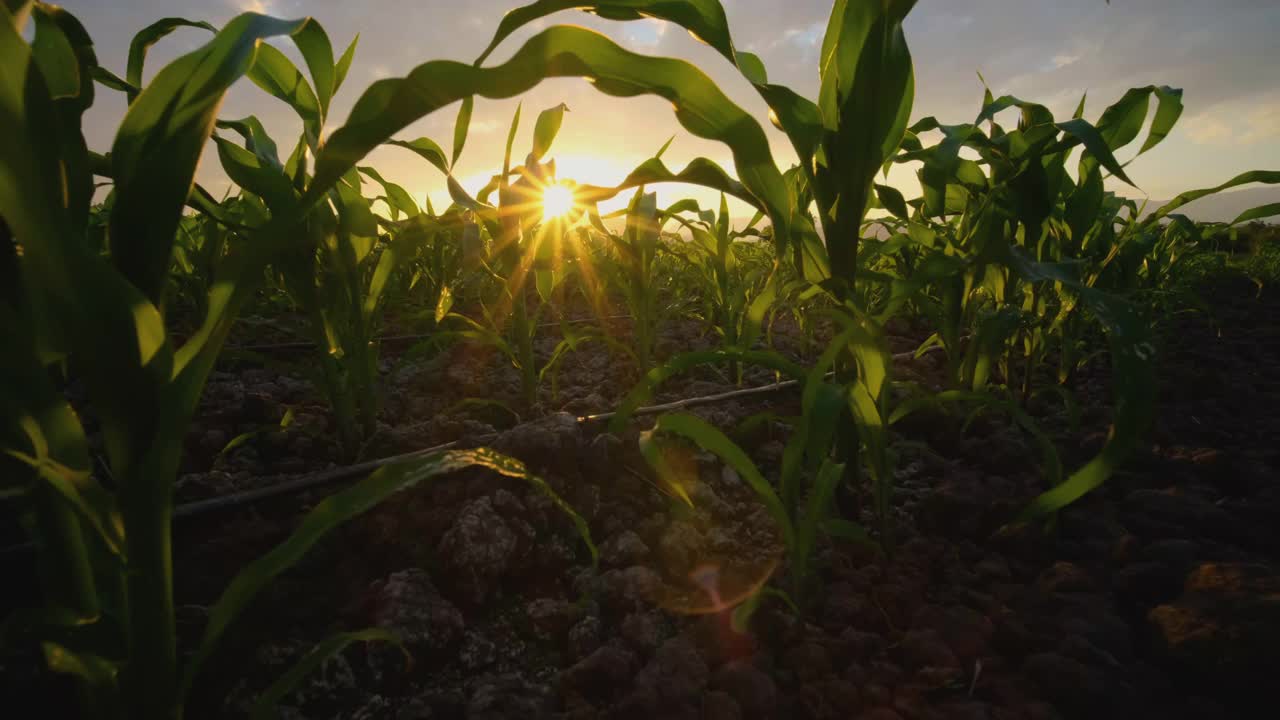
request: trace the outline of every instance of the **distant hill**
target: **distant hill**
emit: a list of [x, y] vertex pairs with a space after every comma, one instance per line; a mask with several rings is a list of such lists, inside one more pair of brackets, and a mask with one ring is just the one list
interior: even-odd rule
[[[1209, 196], [1183, 206], [1177, 211], [1194, 220], [1202, 222], [1230, 222], [1247, 210], [1267, 204], [1280, 203], [1280, 187], [1272, 186], [1263, 186]], [[1151, 201], [1145, 206], [1148, 213], [1153, 212], [1169, 202], [1169, 200]], [[1280, 222], [1280, 214], [1265, 219], [1270, 222]]]

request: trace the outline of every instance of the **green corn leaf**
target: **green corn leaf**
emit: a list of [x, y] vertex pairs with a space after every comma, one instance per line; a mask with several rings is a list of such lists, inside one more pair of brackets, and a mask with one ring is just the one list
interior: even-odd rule
[[915, 0], [888, 0], [876, 3], [837, 0], [829, 21], [821, 53], [819, 106], [825, 131], [822, 146], [825, 162], [816, 163], [814, 190], [823, 213], [826, 246], [832, 265], [835, 280], [852, 285], [860, 226], [872, 199], [872, 187], [876, 175], [898, 148], [905, 135], [914, 98], [914, 74], [912, 61], [901, 24], [915, 4]]
[[966, 350], [963, 366], [963, 376], [973, 391], [980, 391], [985, 388], [990, 374], [992, 364], [997, 361], [1018, 330], [1022, 320], [1022, 312], [1020, 308], [1009, 306], [1004, 306], [978, 321], [976, 333]]
[[1127, 91], [1123, 97], [1104, 111], [1096, 126], [1100, 135], [1109, 148], [1114, 152], [1127, 145], [1137, 138], [1145, 123], [1154, 86], [1147, 88], [1134, 88]]
[[589, 77], [598, 90], [614, 96], [658, 95], [674, 102], [678, 121], [694, 135], [726, 144], [734, 155], [737, 172], [743, 184], [766, 206], [779, 236], [787, 238], [790, 213], [785, 189], [770, 152], [766, 136], [753, 118], [731, 102], [702, 72], [684, 61], [638, 55], [625, 50], [603, 36], [580, 28], [552, 27], [530, 39], [506, 64], [491, 68], [478, 68], [446, 61], [431, 62], [414, 69], [407, 78], [378, 81], [357, 102], [346, 125], [333, 133], [317, 160], [315, 178], [308, 202], [313, 202], [356, 161], [410, 123], [446, 105], [474, 94], [497, 99], [518, 95], [549, 77]]
[[723, 168], [707, 158], [696, 158], [689, 162], [684, 169], [674, 173], [656, 156], [640, 164], [618, 185], [613, 187], [601, 187], [589, 185], [579, 185], [575, 191], [575, 196], [581, 204], [599, 204], [615, 197], [620, 193], [647, 185], [666, 183], [680, 183], [701, 186], [727, 194], [758, 208], [762, 204], [743, 185], [731, 177]]
[[[81, 58], [77, 56], [77, 50], [91, 47], [91, 42], [81, 26], [60, 8], [36, 3], [34, 15], [36, 28], [31, 50], [52, 98], [73, 98], [80, 95], [83, 86]], [[93, 93], [89, 93], [85, 106], [91, 102]]]
[[106, 69], [100, 66], [94, 66], [91, 72], [94, 80], [105, 87], [117, 91], [135, 95], [141, 92], [141, 89], [133, 85]]
[[984, 104], [983, 108], [974, 124], [979, 126], [984, 122], [994, 122], [995, 116], [1010, 108], [1018, 108], [1022, 114], [1022, 123], [1027, 127], [1046, 124], [1051, 124], [1055, 121], [1052, 113], [1045, 107], [1039, 104], [1025, 101], [1015, 97], [1006, 95], [993, 101], [988, 99]]
[[888, 185], [876, 184], [875, 187], [880, 204], [893, 215], [898, 218], [904, 220], [909, 220], [909, 212], [904, 198], [900, 191]]
[[[90, 687], [96, 689], [100, 698], [113, 698], [113, 692], [116, 688], [121, 668], [119, 664], [103, 657], [90, 653], [77, 652], [57, 642], [43, 642], [41, 646], [47, 667], [53, 672], [78, 677]], [[109, 701], [98, 706], [102, 711], [110, 712], [111, 708]]]
[[563, 119], [564, 113], [568, 111], [568, 106], [562, 102], [561, 104], [540, 113], [535, 123], [533, 146], [531, 157], [533, 161], [540, 161], [549, 151], [560, 129]]
[[269, 136], [261, 122], [253, 115], [237, 121], [217, 120], [216, 128], [234, 130], [245, 140], [245, 147], [269, 167], [283, 171], [284, 167], [279, 160], [278, 148], [274, 140]]
[[359, 34], [357, 34], [337, 62], [334, 68], [334, 87], [333, 92], [336, 94], [345, 81], [359, 41]]
[[261, 157], [221, 137], [214, 137], [220, 162], [227, 174], [238, 186], [262, 198], [270, 208], [274, 208], [278, 212], [284, 212], [296, 203], [296, 195], [291, 181], [279, 166], [273, 167], [263, 162]]
[[[695, 443], [702, 449], [715, 455], [736, 471], [739, 475], [757, 495], [777, 525], [788, 547], [792, 546], [795, 540], [793, 528], [787, 511], [779, 497], [745, 452], [719, 430], [694, 415], [678, 413], [659, 416], [653, 430], [645, 432], [646, 436], [667, 433], [681, 436]], [[661, 474], [661, 466], [653, 468]]]
[[565, 10], [576, 9], [592, 12], [606, 19], [624, 21], [652, 18], [672, 22], [686, 29], [692, 36], [709, 45], [737, 68], [769, 106], [771, 121], [786, 133], [803, 164], [809, 167], [821, 140], [822, 118], [816, 105], [785, 86], [767, 84], [767, 72], [757, 55], [735, 51], [723, 7], [718, 0], [617, 0], [591, 3], [568, 0], [542, 0], [509, 12], [504, 18], [491, 43], [475, 64], [482, 64], [499, 44], [519, 28], [554, 13]]
[[78, 228], [86, 223], [88, 207], [94, 191], [90, 174], [91, 161], [79, 129], [83, 113], [92, 105], [94, 98], [93, 69], [97, 64], [92, 41], [83, 27], [74, 17], [57, 6], [37, 3], [35, 7], [35, 34], [31, 49], [36, 64], [48, 85], [50, 96], [55, 102], [63, 131], [60, 151], [63, 179], [67, 196], [65, 205]]
[[331, 100], [336, 91], [338, 81], [332, 45], [326, 32], [318, 22], [308, 20], [294, 35], [294, 42], [303, 58], [311, 76], [317, 101], [321, 125], [328, 112]]
[[1059, 130], [1069, 135], [1084, 146], [1102, 166], [1115, 176], [1130, 185], [1136, 187], [1124, 172], [1122, 168], [1114, 156], [1106, 141], [1096, 128], [1083, 119], [1073, 119], [1055, 124]]
[[756, 55], [752, 53], [738, 51], [735, 55], [736, 59], [736, 64], [746, 79], [755, 85], [765, 85], [769, 82], [766, 68], [762, 60]]
[[1159, 101], [1157, 111], [1151, 125], [1147, 139], [1140, 150], [1139, 154], [1147, 152], [1163, 141], [1170, 133], [1183, 113], [1182, 90], [1165, 86], [1152, 88]]
[[792, 571], [801, 577], [806, 577], [808, 570], [808, 561], [814, 549], [818, 532], [827, 521], [835, 495], [844, 471], [844, 465], [824, 458], [816, 475], [813, 487], [808, 497], [804, 513], [797, 523], [794, 547], [790, 553], [794, 567]]
[[[504, 189], [511, 171], [512, 155], [515, 137], [519, 126], [523, 107], [523, 102], [517, 104], [517, 107], [511, 122], [506, 142], [501, 180], [501, 185]], [[473, 97], [473, 95], [468, 94], [467, 97]]]
[[[1106, 109], [1097, 124], [1097, 129], [1104, 142], [1113, 152], [1128, 145], [1137, 138], [1146, 122], [1151, 98], [1154, 94], [1158, 101], [1157, 109], [1146, 140], [1134, 158], [1159, 145], [1169, 134], [1183, 112], [1182, 91], [1173, 87], [1153, 86], [1129, 89], [1119, 101]], [[1098, 158], [1084, 158], [1082, 162], [1080, 176], [1088, 175], [1091, 170], [1090, 162], [1097, 162]], [[1075, 119], [1081, 119], [1078, 113]]]
[[189, 691], [192, 682], [231, 624], [268, 583], [298, 562], [315, 544], [336, 527], [374, 507], [393, 495], [435, 478], [472, 467], [482, 467], [505, 476], [526, 480], [533, 484], [571, 518], [595, 559], [596, 550], [585, 521], [551, 490], [544, 481], [531, 474], [517, 461], [488, 449], [450, 451], [385, 467], [354, 486], [330, 496], [310, 511], [289, 538], [265, 555], [246, 566], [229, 585], [212, 609], [201, 643], [183, 677], [183, 696]]
[[[318, 145], [323, 124], [324, 113], [322, 104], [316, 93], [297, 67], [279, 50], [269, 44], [263, 43], [258, 49], [254, 63], [248, 74], [249, 78], [267, 93], [289, 105], [302, 120], [308, 143], [314, 147]], [[309, 21], [298, 28], [296, 36], [300, 38], [306, 34], [306, 29], [315, 25]]]
[[[90, 462], [87, 440], [75, 412], [49, 380], [49, 375], [34, 353], [34, 337], [13, 315], [7, 305], [0, 303], [0, 329], [12, 344], [10, 351], [0, 354], [0, 376], [6, 389], [5, 397], [0, 400], [0, 414], [6, 421], [0, 428], [0, 457], [7, 455], [27, 466], [38, 482], [46, 483], [56, 491], [97, 534], [111, 553], [122, 556], [124, 552], [123, 532], [115, 498], [90, 476]], [[0, 496], [14, 490], [29, 490], [10, 484], [21, 475], [14, 473], [0, 484]]]
[[411, 218], [417, 216], [421, 211], [412, 197], [404, 187], [386, 180], [373, 167], [361, 166], [357, 170], [379, 184], [383, 189], [386, 196], [387, 204], [393, 209]]
[[735, 608], [731, 615], [731, 626], [735, 632], [746, 634], [750, 628], [750, 621], [764, 599], [768, 597], [773, 597], [777, 598], [790, 608], [792, 612], [799, 616], [801, 612], [797, 604], [784, 592], [772, 587], [765, 586], [760, 588]]
[[802, 391], [800, 423], [792, 434], [784, 450], [779, 483], [786, 506], [794, 507], [799, 500], [801, 474], [808, 467], [816, 467], [816, 463], [828, 454], [841, 409], [842, 399], [835, 386], [826, 381], [827, 374], [846, 351], [854, 335], [847, 330], [830, 342], [823, 353], [807, 373]]
[[4, 0], [0, 5], [0, 9], [5, 10], [5, 18], [16, 32], [21, 33], [25, 27], [35, 3], [34, 0]]
[[519, 28], [554, 13], [571, 9], [587, 10], [609, 20], [638, 20], [648, 17], [670, 21], [683, 26], [696, 38], [714, 48], [730, 62], [736, 62], [737, 55], [734, 50], [723, 8], [717, 0], [608, 0], [602, 2], [582, 2], [578, 0], [541, 0], [508, 12], [503, 18], [489, 45], [476, 61], [477, 65], [483, 63], [502, 42]]
[[765, 318], [769, 311], [778, 301], [778, 282], [771, 279], [749, 304], [743, 318], [743, 325], [740, 340], [740, 344], [743, 349], [750, 349], [762, 334]]
[[[181, 18], [172, 17], [159, 20], [140, 31], [132, 39], [129, 49], [125, 80], [135, 89], [143, 87], [142, 75], [146, 56], [152, 46], [175, 30], [184, 27], [201, 28], [217, 35], [218, 29], [205, 21], [194, 21]], [[136, 98], [139, 91], [128, 92], [128, 99], [131, 104]]]
[[459, 331], [447, 331], [450, 333], [489, 345], [511, 358], [515, 359], [519, 356], [514, 349], [501, 334], [483, 326], [471, 319], [457, 313], [450, 313], [443, 319], [451, 319], [460, 322], [469, 328], [469, 330]]
[[104, 674], [98, 676], [87, 675], [70, 666], [54, 667], [55, 671], [78, 675], [90, 681], [97, 689], [109, 692], [114, 689], [119, 667], [112, 659], [119, 657], [124, 643], [120, 627], [109, 618], [102, 615], [83, 615], [64, 607], [46, 607], [38, 609], [21, 609], [10, 612], [0, 624], [0, 647], [21, 647], [39, 643], [46, 646], [46, 660], [53, 660], [48, 651], [49, 644], [56, 646], [59, 652], [75, 656], [71, 661], [89, 664]]
[[[112, 257], [125, 276], [153, 302], [159, 302], [166, 276], [173, 239], [182, 208], [192, 187], [194, 172], [223, 95], [234, 82], [253, 68], [255, 58], [266, 37], [292, 34], [306, 24], [302, 21], [285, 21], [254, 14], [243, 14], [233, 19], [209, 44], [165, 66], [130, 106], [114, 142], [111, 155], [117, 198], [111, 220], [111, 236], [120, 240]], [[196, 92], [190, 92], [189, 83], [193, 74], [209, 78]]]
[[1248, 210], [1242, 213], [1233, 220], [1229, 225], [1233, 226], [1252, 221], [1280, 215], [1280, 203], [1273, 203], [1256, 207]]
[[[339, 217], [339, 232], [363, 238], [375, 238], [378, 234], [378, 226], [368, 200], [361, 194], [358, 188], [344, 181], [335, 187], [335, 204]], [[372, 249], [371, 243], [366, 251], [358, 253], [357, 262], [361, 261], [368, 251]]]
[[398, 637], [389, 631], [378, 628], [371, 628], [359, 631], [338, 633], [325, 639], [303, 657], [284, 674], [277, 679], [264, 691], [255, 704], [250, 716], [252, 720], [270, 720], [277, 717], [279, 702], [299, 686], [307, 676], [317, 671], [324, 663], [340, 654], [349, 646], [356, 643], [384, 642], [394, 644], [404, 652], [407, 666], [409, 658], [408, 654]]
[[474, 96], [469, 96], [462, 101], [455, 123], [451, 160], [451, 165], [457, 163], [464, 149], [469, 130], [474, 108]]
[[450, 172], [450, 164], [442, 148], [434, 141], [426, 137], [421, 137], [412, 141], [388, 140], [386, 144], [404, 148], [414, 152], [437, 168], [447, 176]]
[[1166, 216], [1185, 205], [1201, 198], [1219, 193], [1240, 186], [1254, 183], [1273, 184], [1280, 184], [1280, 171], [1266, 171], [1256, 170], [1241, 174], [1222, 184], [1215, 187], [1185, 192], [1181, 194], [1149, 216], [1143, 221], [1143, 225], [1147, 227], [1153, 226]]

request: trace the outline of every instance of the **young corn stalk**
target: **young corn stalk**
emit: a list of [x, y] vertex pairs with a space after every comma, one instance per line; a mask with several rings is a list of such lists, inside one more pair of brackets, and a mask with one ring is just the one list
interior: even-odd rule
[[[712, 291], [704, 300], [705, 320], [721, 339], [724, 347], [750, 349], [762, 333], [766, 316], [777, 300], [779, 283], [779, 263], [756, 263], [757, 258], [748, 255], [743, 238], [761, 238], [762, 234], [755, 226], [764, 216], [759, 212], [742, 231], [733, 231], [726, 197], [722, 193], [719, 213], [701, 212], [696, 220], [688, 220], [678, 215], [674, 216], [691, 234], [693, 240], [689, 252], [678, 254], [697, 272], [704, 287], [711, 287]], [[743, 381], [741, 364], [732, 361], [729, 366], [730, 377], [739, 384]]]
[[[561, 127], [567, 107], [562, 104], [541, 112], [535, 123], [532, 148], [523, 165], [512, 167], [512, 153], [522, 110], [515, 112], [508, 136], [502, 171], [473, 197], [457, 184], [440, 148], [426, 138], [390, 143], [418, 153], [446, 174], [455, 207], [472, 213], [490, 241], [484, 267], [503, 289], [497, 307], [482, 306], [483, 323], [454, 311], [440, 317], [460, 324], [466, 329], [444, 332], [441, 337], [456, 336], [488, 344], [507, 357], [520, 374], [522, 399], [526, 408], [537, 406], [539, 385], [566, 351], [576, 346], [578, 338], [566, 338], [547, 363], [540, 363], [534, 348], [540, 324], [555, 298], [563, 298], [563, 284], [571, 273], [573, 259], [566, 251], [566, 239], [573, 223], [582, 216], [582, 209], [573, 204], [565, 216], [553, 216], [546, 213], [544, 199], [550, 188], [569, 188], [557, 181], [554, 159], [543, 162]], [[463, 103], [456, 131], [453, 164], [459, 157], [470, 117], [470, 100]], [[496, 206], [488, 202], [495, 191], [498, 197]]]
[[[305, 315], [312, 338], [321, 349], [319, 385], [331, 403], [344, 457], [350, 462], [358, 457], [363, 446], [376, 432], [378, 409], [378, 355], [375, 339], [384, 294], [399, 270], [424, 246], [423, 223], [413, 224], [422, 212], [403, 187], [387, 181], [371, 167], [353, 168], [334, 183], [322, 201], [306, 209], [304, 220], [293, 227], [296, 252], [277, 258], [271, 266], [281, 287]], [[357, 44], [353, 42], [332, 69], [309, 82], [287, 57], [271, 46], [265, 46], [248, 76], [268, 93], [289, 105], [302, 121], [303, 131], [288, 159], [282, 163], [276, 153], [276, 144], [256, 117], [217, 122], [218, 128], [240, 136], [243, 146], [222, 135], [214, 134], [220, 162], [230, 178], [261, 208], [259, 224], [296, 213], [308, 180], [307, 157], [318, 149], [329, 102], [344, 81]], [[391, 219], [375, 216], [372, 202], [361, 192], [365, 177], [382, 188]]]
[[615, 281], [613, 285], [620, 287], [632, 320], [632, 336], [629, 341], [638, 370], [642, 375], [652, 369], [654, 348], [659, 324], [659, 295], [658, 278], [656, 273], [659, 251], [663, 246], [661, 214], [657, 205], [657, 196], [641, 187], [637, 190], [625, 212], [625, 227], [621, 235], [610, 231], [595, 212], [591, 212], [591, 220], [595, 230], [608, 240], [614, 251], [603, 267]]

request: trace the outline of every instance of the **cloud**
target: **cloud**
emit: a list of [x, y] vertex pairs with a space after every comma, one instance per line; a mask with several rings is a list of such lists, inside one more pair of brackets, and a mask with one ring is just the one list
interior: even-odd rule
[[1081, 59], [1081, 55], [1077, 54], [1060, 54], [1053, 57], [1050, 62], [1052, 69], [1061, 69], [1077, 63]]
[[624, 32], [626, 39], [634, 45], [651, 48], [661, 43], [669, 28], [669, 24], [665, 22], [651, 19], [627, 22]]
[[1202, 113], [1185, 120], [1185, 128], [1187, 135], [1193, 143], [1200, 145], [1208, 145], [1224, 143], [1232, 138], [1233, 131], [1230, 125], [1211, 113]]
[[1280, 138], [1280, 99], [1256, 107], [1245, 116], [1246, 131], [1239, 138], [1239, 143], [1247, 145]]
[[1219, 145], [1229, 143], [1239, 146], [1251, 146], [1280, 139], [1280, 93], [1271, 93], [1256, 99], [1221, 103], [1186, 120], [1185, 127], [1189, 140], [1200, 145]]
[[774, 43], [773, 47], [782, 44], [789, 44], [802, 47], [816, 48], [821, 41], [825, 33], [826, 22], [816, 22], [803, 27], [794, 27], [783, 31], [778, 40]]

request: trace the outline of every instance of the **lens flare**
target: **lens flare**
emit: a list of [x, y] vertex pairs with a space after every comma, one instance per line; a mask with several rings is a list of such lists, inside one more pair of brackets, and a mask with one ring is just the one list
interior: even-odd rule
[[567, 186], [560, 184], [554, 184], [544, 188], [542, 200], [544, 221], [559, 218], [566, 215], [572, 210], [574, 203], [573, 191]]

